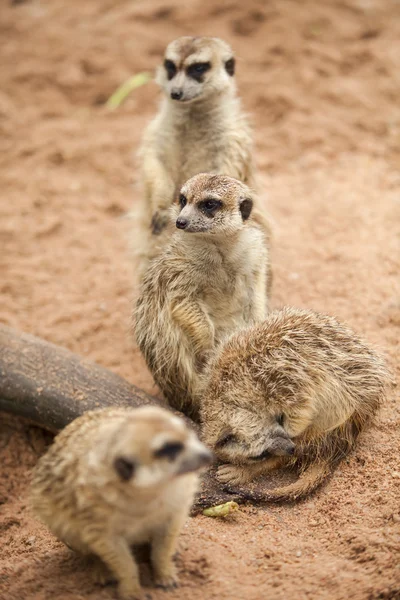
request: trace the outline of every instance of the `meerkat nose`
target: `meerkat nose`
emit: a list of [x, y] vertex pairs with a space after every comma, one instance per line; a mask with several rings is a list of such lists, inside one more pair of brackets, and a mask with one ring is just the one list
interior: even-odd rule
[[181, 217], [179, 217], [176, 222], [176, 227], [180, 229], [184, 229], [187, 227], [188, 223], [187, 219], [185, 219]]
[[171, 98], [175, 100], [180, 100], [182, 98], [183, 94], [182, 90], [175, 90], [171, 91]]
[[200, 465], [205, 466], [210, 464], [213, 462], [214, 456], [212, 452], [207, 449], [204, 450], [204, 451], [200, 453], [199, 457], [199, 461]]

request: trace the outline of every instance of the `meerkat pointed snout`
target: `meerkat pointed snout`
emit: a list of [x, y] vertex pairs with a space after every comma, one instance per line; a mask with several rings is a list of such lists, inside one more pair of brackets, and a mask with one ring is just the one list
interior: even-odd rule
[[207, 37], [193, 37], [185, 36], [172, 41], [166, 48], [163, 65], [157, 70], [156, 79], [168, 98], [176, 102], [189, 103], [200, 100], [224, 91], [232, 87], [232, 80], [235, 68], [235, 60], [232, 50], [228, 44], [219, 38]]
[[171, 405], [182, 410], [194, 419], [198, 419], [198, 408], [202, 385], [202, 373], [210, 355], [225, 337], [237, 329], [263, 319], [267, 312], [268, 251], [264, 233], [253, 219], [251, 191], [246, 185], [230, 177], [203, 173], [195, 176], [183, 185], [178, 199], [172, 207], [172, 217], [177, 227], [164, 251], [152, 261], [145, 275], [133, 317], [137, 343], [156, 382]]
[[287, 308], [270, 314], [265, 321], [235, 333], [218, 348], [208, 364], [204, 377], [206, 382], [201, 403], [201, 414], [203, 439], [214, 451], [218, 459], [226, 464], [219, 467], [218, 476], [221, 481], [230, 485], [245, 483], [276, 468], [297, 465], [300, 470], [300, 478], [293, 484], [257, 495], [258, 500], [274, 501], [293, 499], [304, 496], [321, 484], [338, 462], [354, 447], [359, 435], [371, 422], [385, 396], [389, 375], [382, 358], [352, 331], [331, 317], [300, 309]]
[[229, 177], [206, 174], [202, 173], [195, 176], [183, 185], [177, 200], [172, 207], [173, 219], [176, 219], [176, 227], [190, 233], [213, 234], [211, 235], [222, 234], [227, 235], [238, 232], [250, 216], [253, 205], [252, 193], [248, 187], [237, 180]]
[[53, 444], [39, 461], [33, 473], [31, 496], [34, 511], [58, 538], [80, 553], [96, 555], [101, 561], [98, 566], [98, 577], [104, 582], [110, 575], [117, 578], [119, 595], [124, 599], [138, 598], [141, 592], [138, 568], [131, 552], [131, 545], [149, 542], [151, 546], [151, 559], [155, 583], [166, 588], [177, 585], [173, 557], [178, 536], [190, 509], [197, 486], [198, 472], [212, 461], [212, 454], [182, 420], [165, 410], [157, 407], [143, 407], [138, 409], [113, 408], [89, 412], [69, 424], [55, 439]]

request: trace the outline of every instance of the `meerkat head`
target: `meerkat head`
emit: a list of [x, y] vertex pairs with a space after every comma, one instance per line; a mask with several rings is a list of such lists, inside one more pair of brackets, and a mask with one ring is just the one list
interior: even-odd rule
[[243, 464], [264, 461], [277, 456], [292, 456], [295, 451], [295, 446], [285, 429], [285, 415], [281, 413], [267, 415], [261, 415], [256, 411], [226, 407], [226, 414], [220, 414], [217, 418], [204, 423], [203, 434], [205, 443], [211, 447], [216, 455], [221, 461], [239, 464]]
[[183, 420], [166, 410], [156, 407], [142, 407], [131, 411], [129, 415], [105, 423], [99, 430], [98, 443], [89, 456], [88, 462], [93, 479], [103, 483], [112, 482], [143, 489], [156, 487], [167, 483], [176, 477], [199, 470], [211, 462], [212, 454], [198, 439], [195, 433], [187, 427]]
[[234, 82], [235, 60], [232, 50], [229, 45], [219, 38], [207, 37], [194, 37], [184, 36], [173, 41], [166, 48], [163, 65], [159, 67], [156, 77], [156, 81], [163, 89], [169, 99], [174, 102], [188, 103], [230, 90], [234, 89]]
[[208, 368], [207, 384], [201, 405], [202, 439], [221, 461], [239, 464], [252, 463], [279, 456], [292, 456], [295, 451], [295, 445], [291, 438], [291, 415], [290, 408], [278, 398], [265, 398], [265, 386], [245, 375], [255, 364], [254, 357], [247, 347], [242, 348], [239, 343], [233, 343], [241, 340], [245, 344], [246, 330], [243, 330], [243, 335], [238, 334], [225, 344], [224, 349], [216, 354]]
[[244, 184], [237, 180], [227, 176], [207, 174], [198, 174], [187, 181], [182, 187], [179, 195], [172, 207], [172, 214], [176, 222], [176, 227], [189, 233], [206, 234], [225, 234], [234, 233], [243, 227], [250, 216], [253, 205], [251, 190]]

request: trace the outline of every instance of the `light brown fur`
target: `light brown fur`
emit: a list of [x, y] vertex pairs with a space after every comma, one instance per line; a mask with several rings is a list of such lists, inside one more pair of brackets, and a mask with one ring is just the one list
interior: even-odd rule
[[47, 453], [39, 460], [33, 475], [31, 495], [33, 507], [36, 513], [58, 538], [77, 551], [87, 555], [93, 554], [100, 558], [103, 566], [99, 574], [101, 580], [107, 580], [107, 568], [119, 583], [119, 593], [122, 598], [136, 598], [140, 593], [140, 586], [138, 568], [131, 552], [130, 545], [151, 542], [151, 558], [156, 584], [166, 587], [175, 586], [176, 578], [172, 557], [175, 551], [177, 539], [193, 500], [198, 477], [195, 471], [210, 461], [211, 455], [179, 418], [159, 407], [144, 407], [137, 409], [114, 408], [88, 412], [68, 425], [56, 438]]
[[[233, 74], [227, 72], [226, 63], [234, 60], [232, 49], [221, 39], [209, 37], [182, 37], [171, 42], [166, 49], [165, 58], [171, 60], [176, 67], [176, 73], [170, 81], [164, 65], [159, 67], [156, 79], [165, 94], [158, 113], [145, 132], [139, 154], [144, 190], [143, 198], [132, 212], [134, 223], [134, 233], [132, 241], [141, 272], [146, 268], [148, 261], [159, 253], [167, 243], [172, 230], [169, 224], [169, 209], [183, 183], [196, 174], [207, 172], [227, 175], [235, 178], [254, 188], [255, 182], [252, 154], [252, 139], [247, 119], [241, 110]], [[202, 82], [198, 82], [188, 75], [187, 68], [196, 63], [210, 63], [210, 69], [201, 75]], [[270, 236], [269, 220], [262, 214], [257, 212], [258, 222]], [[183, 93], [182, 100], [173, 100], [170, 93], [177, 89]]]
[[350, 330], [331, 317], [300, 309], [286, 308], [280, 312], [272, 312], [264, 322], [234, 334], [217, 352], [209, 364], [205, 378], [208, 382], [202, 402], [201, 413], [204, 440], [224, 464], [218, 470], [218, 479], [231, 485], [243, 484], [276, 468], [297, 465], [300, 470], [300, 478], [293, 484], [266, 492], [256, 498], [267, 500], [287, 500], [305, 496], [323, 482], [338, 461], [352, 449], [360, 433], [371, 421], [383, 399], [389, 377], [382, 359]]
[[[185, 230], [176, 232], [161, 255], [152, 261], [145, 276], [134, 315], [136, 339], [156, 382], [171, 405], [197, 418], [200, 375], [211, 351], [228, 335], [237, 329], [264, 319], [267, 311], [266, 285], [268, 256], [263, 232], [251, 217], [252, 195], [248, 187], [234, 179], [218, 175], [198, 174], [182, 187], [180, 199], [172, 208], [177, 222], [185, 220]], [[221, 205], [208, 215], [204, 204], [212, 199]], [[179, 205], [184, 196], [186, 205]]]

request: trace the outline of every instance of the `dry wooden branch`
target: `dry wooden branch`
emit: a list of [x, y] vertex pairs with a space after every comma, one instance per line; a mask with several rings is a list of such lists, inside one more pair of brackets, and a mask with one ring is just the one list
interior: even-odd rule
[[0, 409], [28, 419], [46, 429], [55, 432], [65, 427], [68, 423], [88, 410], [110, 406], [128, 406], [135, 407], [147, 404], [164, 404], [115, 374], [65, 349], [25, 333], [20, 333], [8, 327], [0, 326]]

